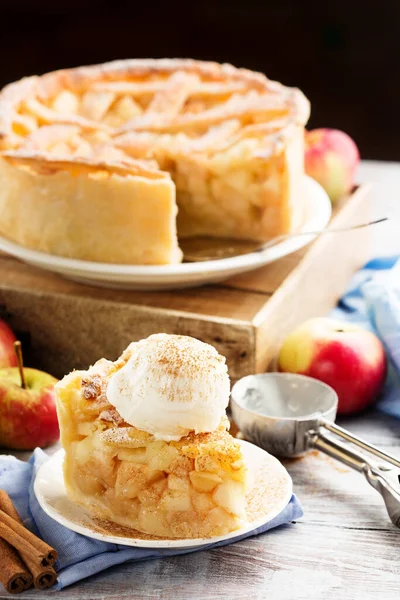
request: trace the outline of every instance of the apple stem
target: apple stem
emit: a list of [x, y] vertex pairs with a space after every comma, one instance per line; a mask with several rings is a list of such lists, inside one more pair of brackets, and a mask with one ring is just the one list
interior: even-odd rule
[[15, 341], [14, 344], [14, 348], [17, 358], [21, 382], [21, 388], [25, 389], [27, 388], [24, 371], [23, 364], [22, 346], [20, 341]]

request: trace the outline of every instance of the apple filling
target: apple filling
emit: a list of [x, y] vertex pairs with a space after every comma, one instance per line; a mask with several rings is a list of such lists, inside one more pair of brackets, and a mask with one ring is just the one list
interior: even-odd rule
[[102, 360], [88, 372], [74, 372], [65, 378], [62, 386], [58, 388], [58, 409], [62, 440], [65, 451], [64, 474], [68, 495], [98, 516], [155, 536], [192, 538], [222, 535], [239, 527], [245, 518], [246, 471], [239, 444], [227, 431], [225, 418], [216, 431], [196, 435], [192, 433], [178, 441], [169, 442], [156, 440], [153, 435], [126, 424], [106, 399], [105, 392], [108, 376], [123, 365]]

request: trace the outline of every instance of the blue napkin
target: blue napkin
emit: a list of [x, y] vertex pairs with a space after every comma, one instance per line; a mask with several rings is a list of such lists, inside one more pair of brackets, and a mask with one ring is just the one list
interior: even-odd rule
[[331, 314], [335, 318], [352, 322], [368, 329], [378, 335], [385, 347], [388, 363], [388, 374], [382, 395], [377, 404], [377, 408], [390, 415], [400, 418], [400, 261], [399, 257], [385, 257], [372, 260], [354, 276], [347, 291]]
[[[8, 456], [0, 456], [0, 488], [8, 492], [26, 526], [52, 546], [56, 548], [59, 554], [56, 566], [58, 573], [58, 580], [52, 590], [57, 591], [80, 580], [110, 567], [130, 561], [139, 561], [194, 552], [194, 549], [176, 550], [157, 550], [142, 548], [134, 548], [103, 542], [86, 537], [69, 530], [46, 515], [39, 505], [33, 491], [33, 484], [38, 468], [48, 457], [42, 450], [36, 449], [29, 462], [23, 462]], [[293, 495], [287, 506], [275, 519], [252, 531], [228, 540], [205, 546], [199, 549], [212, 548], [233, 543], [247, 537], [263, 533], [273, 528], [300, 518], [304, 514], [297, 498]]]

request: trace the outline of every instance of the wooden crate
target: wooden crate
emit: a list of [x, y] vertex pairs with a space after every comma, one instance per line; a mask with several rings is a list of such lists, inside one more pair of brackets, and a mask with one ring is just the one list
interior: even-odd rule
[[[352, 273], [369, 258], [369, 228], [338, 234], [321, 236], [305, 248], [276, 262], [244, 275], [237, 276], [221, 284], [177, 291], [153, 292], [135, 292], [103, 289], [79, 284], [31, 267], [4, 255], [0, 257], [0, 312], [25, 342], [28, 362], [59, 377], [74, 368], [85, 368], [103, 355], [114, 360], [130, 342], [157, 332], [178, 333], [193, 336], [212, 344], [227, 358], [231, 377], [233, 381], [247, 374], [266, 370], [275, 356], [283, 337], [299, 323], [310, 317], [324, 315], [333, 307], [344, 290]], [[360, 186], [335, 209], [331, 224], [337, 227], [366, 221], [370, 217], [369, 186]]]

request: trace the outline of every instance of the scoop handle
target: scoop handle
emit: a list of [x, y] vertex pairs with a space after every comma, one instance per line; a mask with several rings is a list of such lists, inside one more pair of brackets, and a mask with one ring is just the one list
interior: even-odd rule
[[321, 421], [321, 427], [310, 431], [306, 433], [307, 444], [308, 448], [314, 448], [324, 453], [359, 472], [363, 473], [370, 485], [382, 495], [390, 518], [394, 525], [400, 528], [400, 469], [393, 467], [389, 467], [379, 466], [370, 461], [366, 456], [347, 445], [335, 439], [329, 434], [323, 432], [322, 429], [326, 425]]
[[320, 426], [321, 426], [348, 442], [350, 442], [383, 460], [388, 462], [396, 467], [400, 468], [400, 460], [393, 456], [381, 450], [375, 446], [367, 442], [334, 423], [320, 418]]

